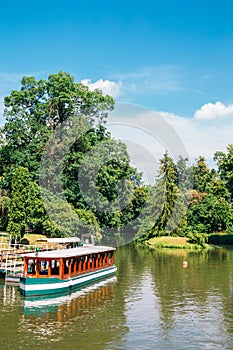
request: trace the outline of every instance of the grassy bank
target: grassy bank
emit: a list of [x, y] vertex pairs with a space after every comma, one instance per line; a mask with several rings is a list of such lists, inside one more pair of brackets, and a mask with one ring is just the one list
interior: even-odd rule
[[46, 238], [46, 236], [41, 234], [37, 234], [29, 233], [30, 234], [25, 234], [23, 238], [24, 239], [26, 239], [29, 243], [30, 245], [34, 245], [36, 240], [42, 238]]
[[162, 236], [160, 237], [156, 237], [149, 239], [151, 240], [146, 241], [146, 245], [156, 248], [185, 249], [194, 250], [206, 248], [209, 246], [207, 245], [204, 246], [206, 247], [202, 247], [196, 244], [193, 244], [188, 242], [188, 238], [184, 237], [176, 237]]

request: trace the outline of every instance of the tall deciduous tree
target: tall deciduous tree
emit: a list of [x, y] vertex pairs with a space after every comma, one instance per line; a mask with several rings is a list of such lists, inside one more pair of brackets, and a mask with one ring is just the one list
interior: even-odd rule
[[0, 224], [1, 229], [6, 229], [7, 224], [8, 220], [8, 212], [10, 203], [10, 199], [6, 190], [0, 189], [0, 209], [1, 213], [0, 215], [1, 219]]
[[[76, 83], [71, 75], [63, 72], [50, 75], [47, 80], [37, 80], [33, 77], [23, 77], [19, 91], [12, 91], [11, 95], [5, 98], [5, 111], [6, 123], [2, 131], [2, 146], [0, 150], [0, 175], [3, 175], [1, 183], [2, 187], [10, 191], [13, 200], [10, 212], [8, 229], [12, 232], [23, 234], [24, 228], [28, 224], [30, 216], [30, 225], [39, 227], [50, 235], [58, 234], [50, 221], [44, 214], [40, 196], [36, 194], [39, 190], [36, 186], [38, 182], [40, 169], [40, 184], [50, 184], [47, 188], [55, 198], [53, 214], [58, 224], [58, 230], [64, 234], [76, 233], [77, 227], [82, 226], [72, 224], [73, 220], [64, 214], [65, 210], [65, 203], [60, 200], [65, 195], [68, 202], [67, 211], [71, 213], [71, 209], [81, 209], [87, 211], [82, 213], [84, 218], [90, 218], [90, 209], [95, 216], [96, 220], [96, 227], [119, 227], [134, 218], [138, 210], [135, 206], [128, 205], [131, 199], [139, 203], [136, 190], [139, 186], [141, 177], [134, 168], [130, 167], [130, 160], [126, 148], [123, 144], [112, 139], [104, 124], [105, 124], [108, 111], [114, 108], [114, 100], [109, 96], [104, 96], [101, 90], [89, 91], [88, 87], [80, 83]], [[17, 208], [16, 197], [15, 176], [19, 176], [18, 171], [24, 167], [28, 169], [32, 181], [28, 190], [36, 208], [36, 212], [28, 212], [29, 208], [22, 208], [14, 215], [12, 207]], [[93, 164], [99, 168], [95, 177], [89, 183], [89, 187], [84, 197], [80, 187], [88, 178], [93, 171]], [[78, 138], [68, 148], [64, 147], [63, 137], [75, 136], [74, 130], [82, 128]], [[54, 140], [56, 134], [58, 138], [50, 149], [50, 154], [46, 153], [48, 139]], [[88, 157], [97, 148], [97, 155], [83, 166], [83, 159]], [[80, 168], [87, 174], [85, 180], [80, 182]], [[44, 162], [41, 170], [41, 158]]]
[[232, 229], [233, 212], [232, 207], [228, 201], [223, 197], [217, 196], [217, 197], [211, 194], [206, 194], [203, 198], [192, 202], [192, 203], [188, 210], [188, 223], [192, 228], [193, 231], [197, 231], [201, 233], [209, 233], [230, 230]]
[[233, 203], [233, 144], [229, 144], [227, 147], [227, 152], [225, 153], [220, 151], [216, 152], [214, 156], [214, 160], [217, 161], [218, 168], [220, 177], [226, 184], [227, 189], [229, 190], [231, 196], [231, 200]]
[[12, 91], [10, 96], [4, 97], [5, 109], [4, 113], [6, 121], [2, 131], [2, 139], [6, 144], [1, 148], [0, 157], [1, 162], [0, 169], [1, 174], [5, 174], [9, 173], [8, 180], [9, 183], [11, 176], [10, 169], [14, 165], [27, 167], [32, 177], [37, 179], [39, 164], [44, 148], [45, 143], [53, 130], [70, 117], [80, 114], [85, 115], [87, 120], [93, 125], [102, 124], [106, 121], [107, 112], [113, 108], [114, 104], [114, 100], [109, 96], [104, 96], [100, 90], [89, 91], [88, 87], [80, 83], [76, 83], [71, 75], [63, 72], [49, 75], [48, 80], [37, 80], [33, 77], [23, 77], [19, 91]]
[[30, 177], [29, 173], [27, 169], [22, 167], [20, 167], [15, 170], [12, 181], [12, 187], [11, 200], [9, 210], [9, 220], [7, 230], [13, 237], [18, 236], [23, 237], [26, 228], [30, 222], [30, 198], [29, 194], [30, 190]]

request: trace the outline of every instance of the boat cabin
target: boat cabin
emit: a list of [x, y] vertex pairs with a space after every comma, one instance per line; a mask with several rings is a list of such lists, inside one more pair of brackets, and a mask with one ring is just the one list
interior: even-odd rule
[[30, 253], [24, 256], [24, 278], [51, 278], [56, 277], [61, 280], [71, 278], [77, 275], [81, 275], [83, 274], [114, 266], [114, 252], [115, 248], [111, 247], [95, 246], [86, 246], [76, 248]]

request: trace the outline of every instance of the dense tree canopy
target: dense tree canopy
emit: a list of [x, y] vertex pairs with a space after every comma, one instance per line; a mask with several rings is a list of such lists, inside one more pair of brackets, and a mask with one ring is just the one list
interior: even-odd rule
[[130, 159], [125, 144], [112, 138], [105, 126], [108, 114], [114, 107], [113, 97], [103, 95], [100, 90], [90, 91], [88, 87], [78, 82], [68, 73], [60, 72], [49, 75], [48, 79], [37, 80], [33, 77], [23, 77], [20, 89], [5, 97], [5, 124], [0, 131], [0, 188], [1, 228], [6, 229], [14, 236], [22, 237], [27, 230], [44, 233], [49, 236], [62, 236], [78, 234], [88, 231], [106, 239], [113, 233], [122, 238], [123, 228], [137, 232], [137, 237], [145, 239], [160, 235], [187, 235], [194, 231], [199, 234], [215, 232], [231, 232], [233, 219], [232, 205], [233, 201], [233, 145], [228, 145], [226, 153], [217, 151], [214, 157], [218, 169], [210, 169], [204, 157], [200, 156], [192, 165], [188, 165], [188, 159], [180, 157], [176, 163], [166, 151], [160, 161], [160, 171], [153, 186], [142, 185], [140, 173], [130, 165]]
[[205, 158], [200, 156], [193, 165], [188, 166], [188, 160], [180, 157], [176, 165], [166, 152], [160, 162], [160, 175], [155, 184], [150, 190], [150, 194], [144, 217], [137, 235], [137, 239], [146, 239], [160, 235], [179, 235], [181, 236], [190, 235], [190, 233], [207, 234], [215, 232], [226, 232], [231, 233], [233, 228], [233, 210], [231, 200], [231, 167], [233, 170], [233, 156], [231, 160], [230, 154], [233, 148], [229, 146], [227, 155], [222, 152], [216, 154], [215, 158], [218, 162], [219, 167], [219, 171], [208, 168]]
[[[37, 80], [33, 77], [23, 77], [20, 90], [11, 92], [5, 99], [5, 124], [1, 131], [0, 165], [1, 187], [3, 192], [10, 202], [6, 213], [5, 199], [2, 199], [2, 223], [12, 235], [23, 235], [26, 229], [30, 227], [51, 236], [61, 235], [71, 235], [84, 230], [94, 231], [100, 233], [102, 227], [120, 227], [137, 215], [139, 208], [131, 203], [137, 203], [143, 206], [143, 201], [139, 189], [141, 185], [141, 176], [135, 169], [130, 166], [130, 160], [125, 145], [113, 139], [105, 127], [108, 112], [114, 108], [114, 101], [112, 97], [103, 95], [100, 90], [90, 91], [87, 86], [75, 82], [73, 77], [69, 73], [60, 72], [49, 76], [47, 80]], [[47, 216], [46, 212], [45, 197], [41, 197], [40, 186], [43, 182], [53, 204], [53, 209]]]
[[222, 152], [219, 151], [215, 153], [214, 158], [217, 162], [220, 178], [225, 182], [226, 186], [230, 193], [231, 197], [231, 201], [233, 201], [233, 144], [231, 144], [227, 146], [227, 151], [226, 153]]

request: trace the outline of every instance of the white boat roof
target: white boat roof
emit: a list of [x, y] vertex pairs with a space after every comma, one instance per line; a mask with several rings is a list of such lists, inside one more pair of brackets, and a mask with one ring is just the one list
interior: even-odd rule
[[80, 238], [76, 237], [67, 237], [63, 238], [39, 238], [35, 240], [35, 242], [39, 242], [56, 243], [62, 244], [69, 243], [73, 243], [80, 242]]
[[36, 259], [39, 258], [49, 258], [53, 259], [64, 258], [68, 258], [87, 255], [94, 254], [102, 253], [103, 252], [107, 252], [115, 250], [115, 248], [114, 247], [102, 246], [85, 246], [85, 245], [80, 247], [67, 249], [61, 249], [46, 251], [36, 252], [32, 253], [24, 254], [24, 257]]

